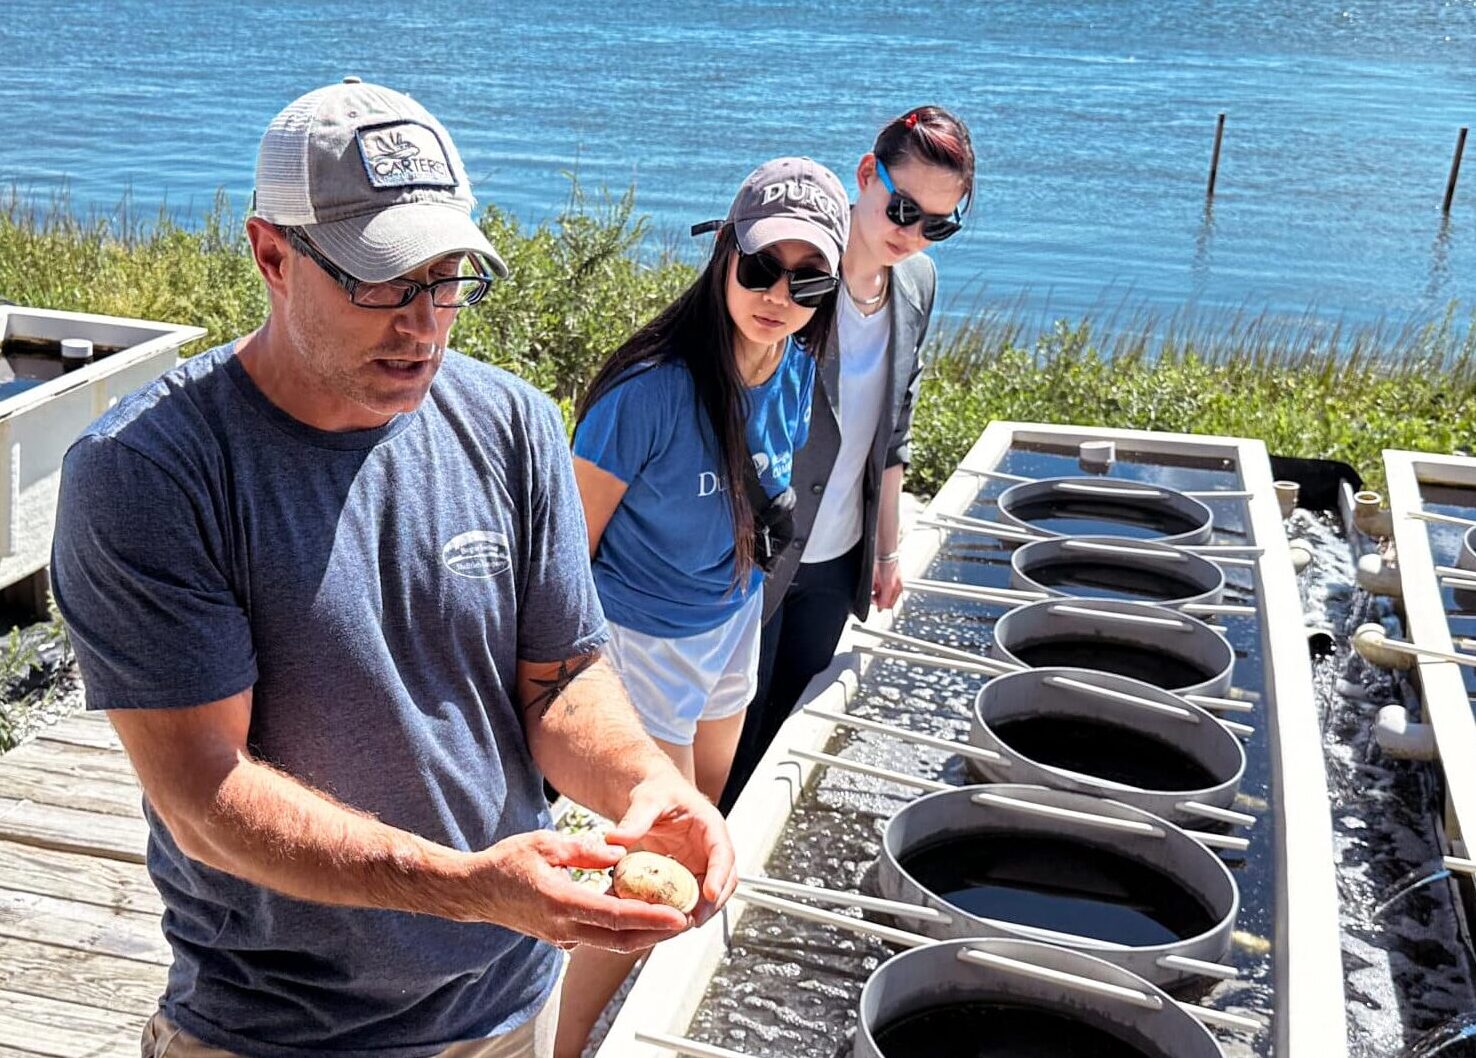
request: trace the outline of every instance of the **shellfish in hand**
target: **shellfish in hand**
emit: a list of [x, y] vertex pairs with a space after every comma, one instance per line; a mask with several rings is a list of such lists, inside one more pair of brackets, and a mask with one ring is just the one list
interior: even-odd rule
[[612, 890], [616, 896], [671, 906], [684, 913], [690, 913], [698, 902], [700, 890], [697, 880], [687, 868], [673, 858], [651, 852], [639, 851], [627, 854], [614, 866]]

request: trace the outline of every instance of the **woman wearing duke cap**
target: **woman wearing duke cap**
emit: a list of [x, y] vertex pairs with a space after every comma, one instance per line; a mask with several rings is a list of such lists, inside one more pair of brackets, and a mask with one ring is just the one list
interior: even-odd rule
[[[747, 177], [722, 223], [707, 267], [686, 292], [610, 357], [580, 405], [573, 461], [586, 516], [595, 580], [612, 634], [608, 652], [647, 731], [703, 793], [714, 800], [722, 790], [757, 674], [764, 567], [783, 550], [794, 453], [806, 443], [817, 353], [828, 345], [836, 307], [837, 271], [849, 229], [848, 201], [838, 178], [807, 158], [780, 158], [761, 166]], [[595, 1020], [635, 959], [583, 947], [574, 953], [564, 984], [556, 1058], [577, 1057]]]
[[888, 122], [857, 166], [858, 195], [844, 259], [835, 340], [820, 363], [810, 443], [797, 457], [794, 475], [796, 540], [766, 582], [759, 688], [750, 708], [720, 807], [728, 811], [811, 678], [829, 664], [849, 613], [865, 618], [871, 603], [890, 609], [902, 591], [897, 564], [900, 494], [909, 453], [912, 411], [922, 370], [919, 359], [933, 307], [937, 271], [922, 250], [957, 233], [972, 199], [975, 159], [967, 126], [941, 107], [922, 105]]

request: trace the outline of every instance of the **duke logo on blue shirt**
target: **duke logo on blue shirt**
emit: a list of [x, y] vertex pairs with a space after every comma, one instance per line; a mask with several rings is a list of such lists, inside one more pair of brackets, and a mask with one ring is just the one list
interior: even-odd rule
[[[628, 487], [603, 533], [592, 563], [601, 600], [610, 621], [649, 635], [676, 638], [710, 630], [731, 617], [763, 580], [759, 570], [734, 590], [735, 552], [725, 476], [719, 472], [716, 444], [689, 371], [681, 361], [670, 360], [638, 368], [591, 407], [575, 434], [574, 454], [623, 480]], [[761, 486], [770, 497], [789, 487], [794, 451], [807, 441], [815, 369], [813, 360], [792, 340], [770, 379], [749, 389], [746, 439]]]

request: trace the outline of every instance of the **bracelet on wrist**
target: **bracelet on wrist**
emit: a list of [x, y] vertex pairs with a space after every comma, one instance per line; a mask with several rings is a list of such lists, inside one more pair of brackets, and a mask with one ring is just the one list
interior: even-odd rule
[[897, 550], [886, 554], [878, 555], [875, 560], [878, 563], [893, 563], [897, 561], [900, 553]]

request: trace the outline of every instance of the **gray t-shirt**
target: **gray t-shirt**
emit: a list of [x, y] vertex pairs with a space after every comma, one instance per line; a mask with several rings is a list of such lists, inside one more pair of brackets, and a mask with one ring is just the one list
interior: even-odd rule
[[[586, 652], [605, 641], [605, 624], [589, 570], [585, 526], [559, 412], [545, 396], [506, 373], [449, 351], [423, 405], [376, 430], [327, 434], [295, 420], [265, 399], [227, 345], [197, 356], [118, 404], [78, 440], [65, 458], [52, 565], [56, 598], [72, 634], [90, 709], [172, 708], [202, 704], [255, 688], [248, 747], [255, 756], [383, 822], [464, 851], [549, 824], [540, 774], [531, 760], [515, 702], [517, 661], [551, 662]], [[165, 902], [164, 932], [175, 953], [162, 1009], [176, 1023], [209, 1044], [258, 1058], [421, 1058], [459, 1040], [499, 1035], [527, 1021], [551, 991], [558, 963], [557, 949], [506, 929], [396, 912], [331, 907], [289, 898], [186, 858], [148, 804], [148, 868]]]

